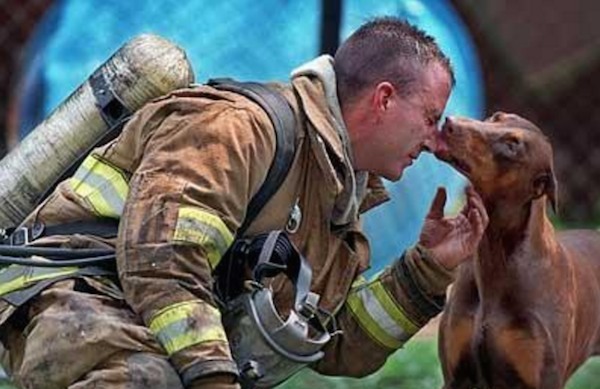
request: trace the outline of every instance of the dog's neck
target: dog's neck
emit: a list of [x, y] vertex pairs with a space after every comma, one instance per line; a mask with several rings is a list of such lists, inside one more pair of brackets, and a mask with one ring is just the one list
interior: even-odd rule
[[490, 217], [490, 221], [479, 247], [476, 264], [476, 274], [482, 284], [493, 283], [493, 279], [497, 279], [500, 274], [510, 272], [513, 267], [510, 262], [519, 261], [528, 261], [546, 258], [545, 252], [554, 249], [553, 228], [546, 215], [546, 201], [544, 197], [536, 200], [532, 200], [523, 205], [513, 206], [499, 202], [485, 205]]
[[522, 241], [528, 226], [528, 221], [533, 210], [533, 202], [531, 201], [521, 204], [517, 203], [511, 199], [505, 198], [498, 198], [491, 200], [485, 200], [485, 205], [489, 218], [489, 223], [485, 233], [484, 240], [497, 244], [501, 244], [504, 252], [511, 253], [516, 246]]

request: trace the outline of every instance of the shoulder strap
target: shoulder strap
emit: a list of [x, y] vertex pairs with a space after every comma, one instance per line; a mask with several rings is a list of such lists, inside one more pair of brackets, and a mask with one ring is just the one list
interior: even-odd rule
[[[229, 78], [210, 79], [207, 84], [221, 90], [231, 91], [244, 95], [259, 105], [268, 115], [274, 127], [276, 136], [276, 152], [264, 182], [250, 202], [247, 208], [246, 216], [237, 233], [238, 237], [242, 237], [248, 227], [279, 188], [285, 179], [293, 161], [295, 150], [295, 115], [287, 100], [279, 93], [266, 87], [262, 84], [254, 82], [239, 82]], [[118, 135], [128, 117], [114, 122], [111, 129], [108, 133], [106, 139], [95, 143], [89, 150], [112, 139]], [[66, 171], [56, 183], [71, 175], [87, 154], [86, 153]], [[63, 225], [57, 225], [52, 232], [62, 234], [70, 234], [73, 228]], [[0, 244], [12, 244], [12, 234], [7, 240], [0, 240]], [[50, 229], [32, 238], [50, 235]], [[117, 226], [111, 227], [109, 231], [115, 230], [112, 235], [116, 235]], [[50, 188], [42, 198], [51, 192]], [[99, 232], [95, 228], [90, 231]], [[82, 228], [81, 224], [75, 228]], [[26, 229], [20, 232], [27, 233]], [[35, 235], [35, 231], [29, 234]]]
[[221, 90], [236, 92], [247, 97], [259, 105], [268, 115], [274, 127], [276, 136], [276, 149], [275, 156], [263, 184], [251, 200], [248, 206], [245, 219], [238, 230], [237, 236], [241, 237], [252, 222], [281, 185], [286, 177], [293, 161], [295, 150], [295, 116], [286, 99], [279, 93], [266, 87], [262, 84], [254, 82], [239, 82], [229, 78], [210, 79], [207, 84]]

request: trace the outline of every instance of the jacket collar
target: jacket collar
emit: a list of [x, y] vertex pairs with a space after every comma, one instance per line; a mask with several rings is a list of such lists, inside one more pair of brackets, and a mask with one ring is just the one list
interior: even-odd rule
[[342, 118], [339, 102], [337, 97], [335, 75], [333, 68], [333, 60], [328, 54], [317, 58], [303, 65], [292, 71], [292, 82], [301, 99], [306, 114], [314, 129], [330, 148], [338, 162], [345, 162], [345, 152], [344, 147], [348, 147], [347, 154], [351, 154], [346, 128]]
[[369, 174], [367, 185], [367, 192], [360, 206], [359, 212], [362, 213], [366, 212], [371, 209], [390, 200], [389, 192], [386, 190], [382, 180], [379, 176], [373, 174]]
[[316, 143], [315, 152], [320, 165], [335, 186], [336, 202], [332, 220], [335, 225], [342, 225], [357, 221], [359, 212], [363, 212], [385, 201], [389, 198], [379, 177], [365, 172], [355, 172], [352, 165], [352, 153], [351, 146], [343, 119], [337, 93], [335, 74], [333, 67], [333, 60], [329, 55], [324, 55], [292, 71], [292, 84], [299, 96], [305, 113], [315, 133], [308, 136]]

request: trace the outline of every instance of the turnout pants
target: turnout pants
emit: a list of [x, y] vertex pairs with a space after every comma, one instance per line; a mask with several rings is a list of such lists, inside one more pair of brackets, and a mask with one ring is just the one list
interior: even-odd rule
[[101, 285], [100, 281], [79, 278], [59, 281], [46, 289], [12, 315], [0, 329], [0, 335], [6, 350], [2, 363], [16, 384], [23, 389], [88, 389], [92, 388], [129, 389], [147, 388], [162, 389], [183, 389], [179, 376], [169, 362], [165, 353], [149, 331], [123, 300], [100, 291], [94, 284]]

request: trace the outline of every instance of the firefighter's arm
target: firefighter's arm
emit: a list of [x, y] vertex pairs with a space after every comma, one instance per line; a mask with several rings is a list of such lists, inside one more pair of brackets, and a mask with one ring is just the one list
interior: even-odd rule
[[371, 281], [358, 281], [352, 288], [345, 303], [336, 315], [336, 323], [341, 332], [326, 346], [324, 358], [312, 367], [323, 374], [361, 377], [372, 373], [379, 369], [393, 352], [400, 348], [443, 308], [446, 287], [453, 280], [452, 273], [441, 266], [430, 257], [428, 251], [419, 245], [406, 251], [403, 256]]
[[[274, 153], [274, 135], [264, 127], [268, 120], [262, 111], [249, 111], [226, 102], [199, 107], [184, 100], [160, 108], [153, 117], [135, 121], [130, 125], [139, 126], [144, 148], [143, 157], [130, 182], [130, 189], [121, 220], [117, 248], [118, 269], [127, 301], [148, 327], [167, 354], [180, 375], [186, 388], [216, 387], [235, 388], [234, 377], [237, 371], [212, 293], [212, 272], [231, 243], [237, 229], [244, 217], [247, 203], [263, 181]], [[152, 132], [144, 133], [147, 126], [154, 126]]]
[[487, 216], [480, 199], [472, 189], [467, 189], [467, 202], [461, 213], [455, 217], [445, 218], [443, 214], [446, 193], [442, 190], [438, 191], [425, 221], [418, 245], [405, 252], [403, 256], [372, 281], [363, 283], [352, 288], [345, 304], [337, 315], [337, 320], [343, 334], [327, 347], [327, 355], [315, 368], [323, 373], [362, 376], [372, 373], [383, 365], [388, 356], [398, 349], [444, 308], [446, 288], [453, 280], [453, 269], [473, 255], [487, 225]]

